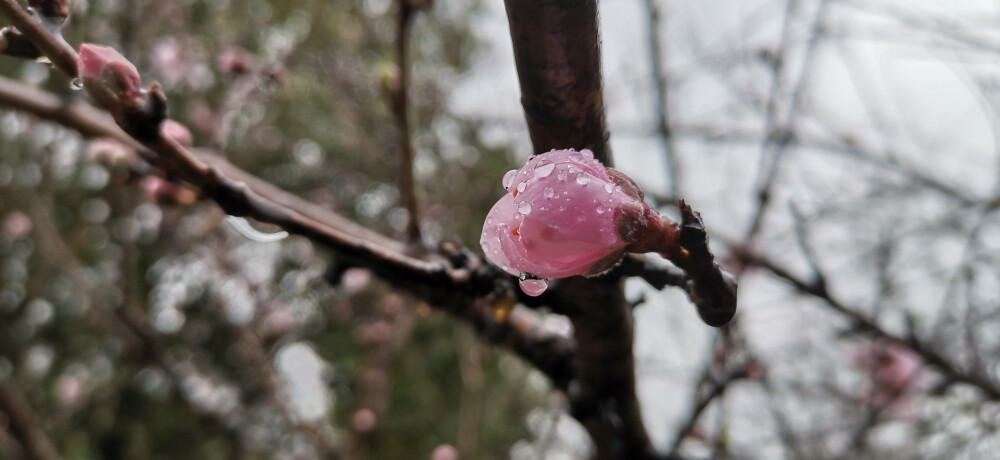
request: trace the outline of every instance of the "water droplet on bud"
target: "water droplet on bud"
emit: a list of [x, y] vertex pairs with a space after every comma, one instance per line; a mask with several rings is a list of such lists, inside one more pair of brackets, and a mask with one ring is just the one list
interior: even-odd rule
[[526, 201], [521, 201], [518, 206], [518, 212], [521, 214], [526, 215], [530, 214], [532, 208], [531, 204]]
[[78, 78], [73, 78], [70, 83], [70, 88], [73, 90], [78, 91], [83, 89], [83, 81], [81, 78], [77, 77]]
[[590, 183], [590, 176], [585, 173], [581, 173], [576, 176], [576, 182], [581, 185], [585, 186]]
[[614, 189], [613, 185], [610, 183], [605, 183], [604, 187], [607, 193], [612, 193]]
[[548, 287], [547, 281], [529, 273], [522, 272], [519, 278], [519, 286], [526, 295], [534, 297], [541, 295]]
[[553, 198], [554, 194], [554, 189], [551, 187], [546, 187], [543, 192], [544, 197], [547, 198]]
[[558, 180], [563, 181], [567, 179], [567, 172], [565, 169], [558, 171], [557, 176]]
[[509, 190], [510, 186], [512, 183], [514, 178], [518, 171], [516, 170], [509, 170], [504, 176], [502, 180], [502, 185], [504, 188]]
[[518, 193], [523, 193], [526, 188], [526, 182], [522, 182], [518, 184], [517, 189]]
[[553, 163], [546, 163], [546, 164], [538, 166], [534, 169], [534, 177], [539, 178], [543, 178], [549, 176], [554, 170], [556, 165]]

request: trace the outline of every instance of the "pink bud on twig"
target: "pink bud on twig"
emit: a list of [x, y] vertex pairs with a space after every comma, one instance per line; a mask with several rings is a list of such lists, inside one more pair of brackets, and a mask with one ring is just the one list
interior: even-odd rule
[[142, 93], [141, 78], [136, 67], [116, 50], [110, 47], [88, 44], [83, 44], [80, 48], [78, 64], [79, 75], [88, 94], [103, 107], [108, 107], [123, 103], [126, 99], [140, 97]]
[[507, 172], [502, 182], [507, 192], [489, 212], [480, 242], [487, 258], [509, 273], [522, 276], [522, 282], [538, 278], [559, 278], [577, 275], [595, 275], [614, 267], [628, 250], [662, 250], [662, 244], [652, 240], [661, 240], [664, 228], [659, 216], [643, 200], [642, 193], [632, 180], [623, 174], [601, 164], [589, 150], [554, 150], [533, 157], [519, 170]]

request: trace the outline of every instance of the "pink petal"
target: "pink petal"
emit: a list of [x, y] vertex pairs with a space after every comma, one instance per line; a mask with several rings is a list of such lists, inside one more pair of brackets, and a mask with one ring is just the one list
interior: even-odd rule
[[511, 265], [510, 261], [505, 254], [501, 246], [500, 236], [498, 233], [500, 225], [512, 223], [514, 221], [513, 216], [516, 211], [514, 199], [511, 195], [505, 194], [493, 207], [488, 214], [484, 226], [481, 236], [480, 244], [484, 254], [490, 261], [505, 271], [514, 275], [519, 275], [520, 271], [514, 269]]

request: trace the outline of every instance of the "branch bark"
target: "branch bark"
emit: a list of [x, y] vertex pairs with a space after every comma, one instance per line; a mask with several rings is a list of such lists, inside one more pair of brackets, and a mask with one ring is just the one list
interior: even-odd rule
[[554, 149], [589, 149], [607, 166], [612, 166], [605, 119], [596, 0], [568, 1], [548, 0], [505, 0], [514, 48], [515, 59], [522, 95], [522, 104], [535, 153], [542, 153]]
[[0, 0], [0, 12], [26, 37], [58, 68], [71, 78], [75, 78], [77, 74], [76, 60], [78, 56], [75, 50], [59, 35], [54, 35], [45, 28], [38, 18], [30, 13], [15, 0]]
[[35, 460], [56, 460], [60, 458], [58, 452], [46, 433], [41, 428], [39, 420], [24, 396], [17, 387], [4, 379], [0, 379], [0, 411], [6, 414], [12, 431], [22, 446], [28, 457]]
[[[605, 120], [596, 1], [522, 0], [505, 0], [525, 115], [535, 153], [564, 148], [590, 149], [601, 162], [610, 167], [612, 163]], [[631, 307], [625, 299], [621, 278], [607, 276], [593, 279], [577, 277], [564, 280], [555, 287], [568, 299], [568, 315], [573, 322], [577, 347], [575, 351], [575, 374], [568, 391], [572, 413], [586, 428], [594, 443], [596, 458], [651, 458], [656, 457], [642, 420], [635, 385]]]

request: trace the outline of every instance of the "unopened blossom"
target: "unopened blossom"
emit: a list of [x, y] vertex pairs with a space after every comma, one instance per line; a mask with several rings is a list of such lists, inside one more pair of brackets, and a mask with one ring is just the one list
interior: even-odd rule
[[647, 252], [658, 248], [647, 247], [665, 231], [659, 216], [643, 200], [642, 193], [632, 180], [623, 174], [600, 163], [589, 150], [576, 151], [571, 149], [553, 151], [532, 157], [522, 169], [509, 171], [503, 178], [503, 185], [507, 192], [490, 211], [487, 217], [480, 242], [487, 259], [511, 274], [542, 278], [559, 278], [577, 275], [596, 275], [609, 269], [619, 262], [626, 251]]
[[185, 205], [191, 204], [197, 201], [198, 195], [196, 191], [173, 183], [165, 179], [155, 176], [149, 176], [144, 179], [143, 184], [144, 192], [147, 197], [159, 203]]
[[90, 44], [83, 44], [80, 48], [78, 64], [79, 75], [83, 83], [83, 87], [91, 97], [103, 107], [111, 107], [125, 103], [129, 99], [134, 99], [142, 96], [142, 83], [137, 68], [114, 48]]
[[171, 119], [165, 119], [160, 126], [161, 135], [164, 137], [173, 139], [183, 146], [188, 147], [193, 146], [193, 136], [187, 127], [176, 121]]

